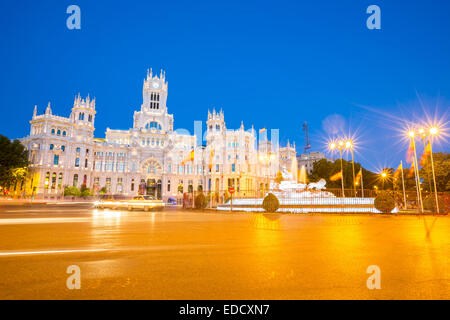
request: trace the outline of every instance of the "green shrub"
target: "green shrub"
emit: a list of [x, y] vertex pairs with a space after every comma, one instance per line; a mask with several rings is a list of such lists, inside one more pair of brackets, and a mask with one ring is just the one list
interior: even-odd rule
[[82, 185], [80, 189], [80, 196], [83, 197], [89, 197], [93, 196], [93, 191], [85, 186], [86, 185]]
[[228, 203], [226, 202], [230, 201], [231, 197], [231, 194], [226, 190], [224, 193], [224, 203]]
[[206, 208], [208, 204], [208, 200], [204, 194], [202, 193], [201, 193], [197, 195], [195, 199], [195, 208], [198, 209], [202, 209]]
[[376, 197], [374, 202], [375, 208], [383, 213], [391, 213], [392, 211], [395, 207], [395, 201], [391, 194], [385, 191], [381, 191]]
[[73, 186], [69, 187], [65, 187], [64, 190], [64, 196], [68, 196], [79, 197], [80, 195], [80, 191], [77, 187]]
[[[426, 197], [423, 201], [423, 206], [425, 210], [428, 210], [434, 213], [438, 213], [437, 212], [435, 196], [434, 194]], [[438, 200], [439, 212], [443, 214], [446, 213], [446, 203], [444, 199], [442, 197], [438, 196]]]
[[279, 209], [280, 205], [278, 198], [274, 195], [274, 194], [270, 193], [264, 198], [263, 203], [263, 207], [266, 212], [270, 212], [271, 213], [275, 212]]

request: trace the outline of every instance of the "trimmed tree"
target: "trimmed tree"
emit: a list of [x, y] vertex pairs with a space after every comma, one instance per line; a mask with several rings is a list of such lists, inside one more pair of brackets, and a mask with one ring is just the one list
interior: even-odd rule
[[377, 196], [374, 201], [374, 204], [375, 208], [383, 213], [391, 213], [392, 211], [395, 207], [395, 200], [391, 194], [385, 191], [381, 191]]
[[196, 196], [195, 201], [195, 208], [198, 209], [205, 209], [207, 207], [208, 201], [208, 200], [205, 195], [204, 195], [202, 191], [201, 193]]
[[270, 193], [264, 198], [263, 203], [263, 207], [266, 212], [273, 213], [277, 211], [279, 209], [280, 205], [278, 198], [272, 193]]

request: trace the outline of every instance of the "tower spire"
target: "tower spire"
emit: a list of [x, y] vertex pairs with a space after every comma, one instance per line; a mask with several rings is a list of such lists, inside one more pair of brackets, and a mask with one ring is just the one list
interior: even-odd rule
[[37, 105], [35, 105], [33, 113], [33, 119], [36, 118], [37, 114]]
[[49, 101], [48, 104], [48, 105], [45, 111], [45, 114], [51, 115], [52, 114], [51, 105]]

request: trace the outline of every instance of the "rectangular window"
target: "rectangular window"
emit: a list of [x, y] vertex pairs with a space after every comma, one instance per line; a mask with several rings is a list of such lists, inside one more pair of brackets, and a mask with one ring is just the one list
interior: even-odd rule
[[216, 164], [216, 172], [219, 172], [219, 164]]
[[235, 165], [233, 162], [232, 167], [232, 172], [235, 172]]
[[58, 165], [59, 163], [59, 155], [54, 155], [54, 162], [53, 160], [54, 165]]
[[80, 165], [80, 159], [78, 158], [76, 158], [75, 163], [75, 167], [79, 167]]

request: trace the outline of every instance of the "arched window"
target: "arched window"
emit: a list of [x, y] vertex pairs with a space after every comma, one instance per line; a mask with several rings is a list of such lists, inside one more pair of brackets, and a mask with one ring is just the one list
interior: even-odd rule
[[48, 189], [49, 186], [50, 172], [48, 172], [47, 171], [46, 176], [44, 184], [46, 189]]
[[52, 144], [50, 144], [50, 150], [53, 150], [54, 149], [54, 145]]
[[58, 189], [61, 189], [62, 187], [63, 173], [59, 173], [58, 180]]
[[51, 189], [55, 189], [56, 187], [57, 174], [55, 172], [53, 173], [52, 174], [51, 185]]
[[157, 122], [156, 121], [152, 121], [152, 122], [146, 124], [145, 128], [148, 129], [153, 129], [160, 130], [162, 129], [161, 125]]
[[55, 133], [55, 129], [51, 129], [51, 134], [54, 135]]
[[61, 136], [61, 131], [59, 129], [57, 132], [58, 137], [60, 134]]
[[63, 131], [62, 135], [65, 137], [67, 135], [66, 131]]
[[73, 186], [77, 187], [78, 185], [78, 174], [75, 174], [73, 178]]
[[65, 146], [61, 146], [61, 149], [64, 153], [65, 150]]

